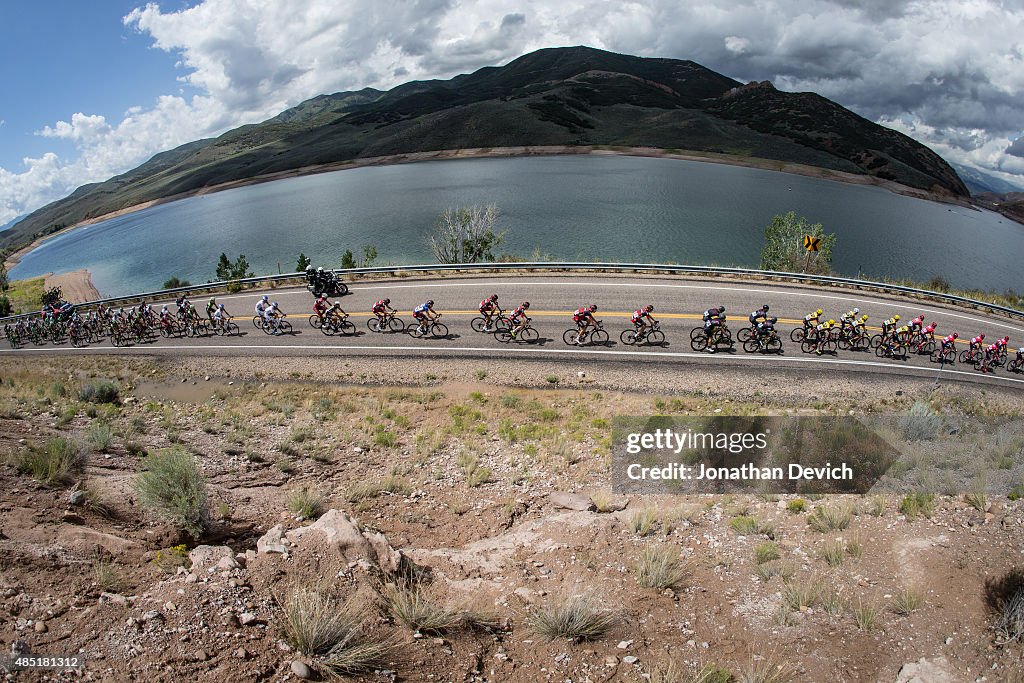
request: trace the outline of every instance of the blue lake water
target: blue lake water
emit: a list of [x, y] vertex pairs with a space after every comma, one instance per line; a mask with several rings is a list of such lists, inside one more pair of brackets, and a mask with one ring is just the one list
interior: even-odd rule
[[89, 267], [98, 290], [109, 296], [158, 289], [171, 275], [197, 283], [213, 279], [219, 253], [245, 254], [256, 274], [293, 271], [300, 251], [313, 258], [314, 265], [337, 266], [346, 247], [358, 253], [363, 244], [376, 245], [379, 265], [433, 262], [426, 239], [445, 207], [496, 203], [508, 238], [499, 250], [527, 257], [536, 249], [556, 259], [758, 266], [765, 226], [773, 215], [793, 210], [839, 235], [832, 265], [843, 275], [907, 277], [922, 281], [939, 275], [955, 286], [1024, 291], [1024, 227], [997, 214], [909, 198], [878, 188], [719, 164], [616, 156], [550, 157], [452, 160], [354, 169], [249, 186], [154, 207], [56, 236], [23, 258], [9, 274], [13, 279]]

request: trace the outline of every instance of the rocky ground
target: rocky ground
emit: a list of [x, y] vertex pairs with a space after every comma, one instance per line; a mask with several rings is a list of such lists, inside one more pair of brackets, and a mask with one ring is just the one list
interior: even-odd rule
[[[943, 495], [906, 500], [898, 496], [617, 496], [610, 490], [608, 422], [616, 415], [733, 413], [828, 414], [906, 412], [916, 399], [949, 414], [1020, 416], [1023, 402], [1017, 393], [881, 379], [816, 388], [813, 398], [785, 380], [769, 399], [740, 373], [655, 375], [540, 363], [507, 367], [452, 360], [426, 375], [400, 363], [351, 365], [313, 358], [237, 363], [218, 373], [189, 361], [79, 357], [26, 363], [0, 359], [0, 634], [4, 651], [84, 655], [87, 665], [78, 673], [11, 673], [12, 680], [276, 681], [331, 677], [330, 665], [369, 661], [363, 680], [436, 681], [1024, 681], [1021, 643], [1005, 643], [995, 626], [1001, 599], [1018, 586], [1024, 561], [1024, 502], [1004, 495]], [[196, 539], [144, 505], [136, 480], [149, 455], [175, 449], [196, 457], [208, 490], [203, 530]], [[303, 625], [346, 617], [350, 647], [316, 655]], [[78, 456], [66, 469], [31, 473], [26, 454], [43, 452], [62, 436]], [[590, 639], [544, 635], [559, 606], [594, 629]], [[117, 384], [117, 401], [80, 391], [101, 380]], [[1024, 465], [1023, 443], [1011, 442], [1009, 466]]]

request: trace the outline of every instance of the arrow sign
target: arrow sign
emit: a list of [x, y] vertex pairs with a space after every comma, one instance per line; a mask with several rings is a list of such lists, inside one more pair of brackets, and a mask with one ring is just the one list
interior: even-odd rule
[[805, 235], [803, 238], [803, 247], [809, 252], [815, 252], [819, 251], [820, 238], [810, 235]]

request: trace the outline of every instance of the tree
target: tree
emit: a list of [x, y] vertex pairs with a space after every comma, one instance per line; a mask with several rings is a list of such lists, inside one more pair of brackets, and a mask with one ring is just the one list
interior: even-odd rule
[[221, 253], [216, 270], [217, 278], [222, 281], [238, 280], [244, 278], [254, 277], [253, 273], [249, 271], [249, 267], [245, 255], [239, 255], [234, 264], [230, 261], [225, 253]]
[[[5, 293], [9, 290], [9, 285], [7, 273], [5, 265], [1, 260], [0, 262], [0, 293]], [[0, 258], [4, 258], [1, 255]]]
[[375, 261], [378, 255], [377, 248], [373, 245], [363, 245], [363, 258], [361, 267], [371, 267]]
[[362, 257], [358, 262], [352, 251], [348, 249], [343, 253], [340, 268], [347, 269], [370, 267], [374, 263], [378, 255], [377, 248], [373, 245], [365, 245], [362, 247], [363, 253]]
[[298, 258], [296, 271], [301, 272], [305, 271], [305, 269], [311, 265], [311, 261], [305, 254], [300, 252], [300, 254]]
[[498, 208], [494, 204], [483, 207], [479, 206], [463, 207], [456, 210], [446, 209], [439, 219], [435, 232], [430, 238], [431, 250], [439, 263], [464, 263], [491, 262], [495, 261], [494, 250], [503, 242], [506, 231], [495, 232], [498, 215]]
[[[827, 274], [831, 272], [831, 260], [836, 238], [834, 233], [825, 234], [822, 224], [811, 224], [806, 217], [799, 217], [792, 211], [784, 215], [776, 215], [765, 229], [765, 242], [761, 256], [761, 269], [766, 270], [789, 272], [806, 272], [818, 274]], [[806, 234], [819, 238], [819, 252], [807, 252], [803, 246], [803, 239]]]
[[348, 269], [357, 268], [353, 253], [350, 249], [346, 249], [346, 250], [342, 256], [341, 263], [341, 269]]
[[163, 289], [172, 289], [180, 287], [188, 287], [191, 283], [187, 280], [180, 280], [178, 277], [174, 276], [166, 280], [163, 284]]

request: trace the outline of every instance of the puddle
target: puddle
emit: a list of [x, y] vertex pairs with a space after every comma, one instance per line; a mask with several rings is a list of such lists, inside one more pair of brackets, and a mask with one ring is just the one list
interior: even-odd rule
[[224, 394], [235, 394], [238, 385], [231, 386], [225, 381], [214, 380], [206, 381], [200, 379], [174, 383], [147, 381], [143, 380], [136, 383], [133, 393], [138, 399], [152, 399], [160, 401], [172, 401], [186, 403], [199, 403], [208, 401], [215, 393]]

